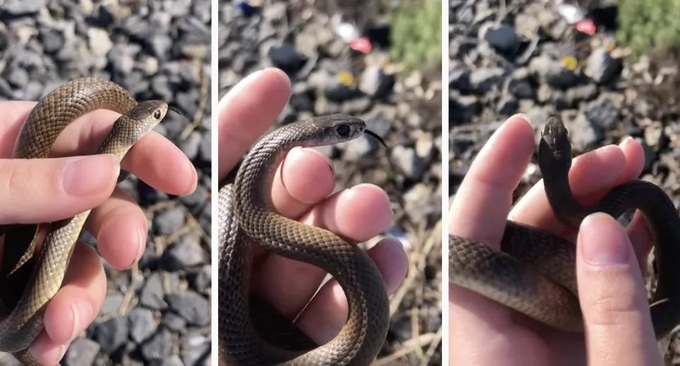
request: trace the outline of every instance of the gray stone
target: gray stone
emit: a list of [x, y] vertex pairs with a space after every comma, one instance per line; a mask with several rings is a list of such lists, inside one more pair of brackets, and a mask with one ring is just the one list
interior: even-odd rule
[[152, 311], [144, 308], [136, 308], [131, 310], [127, 316], [130, 329], [130, 336], [133, 341], [140, 344], [157, 331], [157, 325]]
[[184, 318], [189, 324], [203, 326], [210, 324], [210, 304], [206, 298], [194, 292], [189, 291], [181, 293], [173, 293], [166, 295], [166, 301], [171, 309]]
[[26, 15], [27, 14], [36, 13], [47, 5], [47, 0], [7, 0], [3, 5], [1, 9], [14, 16]]
[[195, 237], [188, 235], [183, 235], [176, 244], [170, 247], [163, 256], [164, 268], [169, 271], [176, 271], [181, 269], [190, 268], [198, 265], [204, 263], [203, 251], [199, 243]]
[[146, 280], [140, 291], [140, 303], [144, 306], [152, 309], [156, 309], [160, 310], [165, 309], [167, 305], [164, 300], [164, 290], [160, 273], [155, 272], [151, 274]]
[[185, 209], [179, 206], [175, 206], [161, 212], [155, 216], [153, 221], [156, 232], [160, 235], [168, 235], [173, 233], [177, 231], [184, 226], [186, 218], [186, 214]]
[[583, 72], [599, 84], [609, 84], [619, 75], [622, 69], [621, 61], [613, 58], [609, 52], [602, 48], [597, 48], [593, 50], [588, 58], [587, 65]]
[[100, 349], [100, 345], [95, 341], [82, 337], [78, 337], [71, 343], [64, 356], [61, 362], [65, 366], [90, 365], [94, 364], [97, 355]]
[[170, 331], [164, 328], [161, 328], [147, 341], [142, 344], [140, 348], [142, 354], [145, 360], [150, 361], [157, 360], [161, 360], [168, 357], [173, 346], [172, 337]]
[[408, 179], [419, 180], [424, 172], [426, 167], [422, 159], [419, 158], [413, 148], [405, 147], [402, 145], [397, 145], [392, 150], [390, 155], [391, 159], [396, 166]]
[[116, 317], [99, 324], [95, 326], [94, 334], [94, 338], [101, 347], [102, 351], [108, 354], [111, 354], [124, 345], [128, 337], [129, 330], [126, 318], [122, 317]]

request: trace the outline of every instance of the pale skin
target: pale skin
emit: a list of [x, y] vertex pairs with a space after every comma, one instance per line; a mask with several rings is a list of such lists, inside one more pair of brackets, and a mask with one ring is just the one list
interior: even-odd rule
[[[114, 269], [123, 270], [130, 268], [138, 261], [144, 251], [147, 235], [147, 220], [142, 210], [131, 197], [115, 186], [120, 167], [131, 172], [154, 188], [175, 195], [187, 195], [195, 190], [197, 182], [196, 170], [181, 150], [163, 136], [152, 131], [133, 147], [120, 165], [114, 159], [113, 155], [85, 156], [29, 160], [10, 160], [17, 132], [36, 102], [0, 102], [0, 108], [3, 112], [0, 122], [0, 200], [5, 203], [0, 214], [0, 224], [48, 222], [72, 216], [95, 206], [84, 228], [97, 238], [98, 252], [83, 243], [77, 245], [71, 260], [78, 266], [70, 266], [66, 274], [63, 286], [46, 308], [44, 321], [45, 329], [29, 349], [32, 354], [41, 364], [55, 364], [59, 362], [72, 340], [94, 320], [102, 305], [106, 292], [106, 277], [98, 255], [103, 256]], [[109, 111], [95, 111], [77, 120], [60, 135], [53, 149], [55, 156], [68, 156], [93, 153], [118, 115]]]
[[[511, 210], [512, 194], [535, 148], [534, 134], [524, 116], [510, 117], [495, 133], [476, 158], [457, 193], [450, 211], [449, 233], [477, 240], [498, 250], [506, 218], [546, 229], [577, 243], [577, 276], [580, 302], [584, 315], [585, 335], [555, 330], [525, 317], [500, 304], [458, 286], [450, 285], [449, 309], [450, 313], [450, 365], [615, 365], [663, 365], [656, 343], [641, 274], [641, 267], [650, 249], [651, 237], [643, 218], [637, 215], [629, 227], [624, 229], [608, 215], [597, 213], [586, 218], [577, 230], [560, 223], [553, 214], [544, 193], [542, 182], [537, 183]], [[639, 143], [632, 139], [626, 139], [617, 146], [606, 146], [576, 158], [569, 175], [570, 186], [581, 203], [593, 202], [616, 185], [638, 177], [643, 167], [644, 153]]]
[[[331, 195], [334, 187], [332, 164], [324, 155], [312, 149], [293, 148], [279, 168], [272, 189], [272, 197], [276, 210], [284, 216], [328, 229], [353, 242], [361, 242], [372, 238], [388, 228], [392, 220], [388, 196], [376, 185], [362, 184]], [[276, 69], [266, 69], [249, 75], [237, 85], [220, 101], [218, 109], [219, 179], [223, 179], [249, 148], [275, 120], [284, 107], [290, 92], [290, 82], [284, 73]], [[326, 273], [317, 267], [260, 251], [256, 251], [252, 289], [285, 316], [294, 317], [312, 297]], [[347, 303], [341, 288], [334, 280], [325, 285], [301, 315], [296, 323], [299, 328], [318, 343], [324, 343], [334, 337], [344, 324], [347, 314]], [[406, 276], [407, 258], [401, 245], [395, 238], [385, 238], [369, 250], [368, 254], [376, 263], [384, 279], [388, 293], [393, 294]]]

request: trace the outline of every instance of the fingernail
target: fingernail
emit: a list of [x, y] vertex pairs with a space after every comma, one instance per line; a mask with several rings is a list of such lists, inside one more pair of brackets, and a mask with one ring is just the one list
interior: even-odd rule
[[579, 233], [579, 243], [583, 246], [582, 251], [586, 262], [592, 265], [601, 266], [627, 263], [629, 253], [629, 241], [622, 227], [609, 215], [602, 213], [596, 213], [590, 215], [584, 219], [581, 225]]
[[620, 147], [623, 147], [630, 143], [632, 141], [632, 137], [628, 136], [629, 137], [625, 137], [619, 144]]
[[130, 267], [140, 260], [145, 248], [146, 236], [146, 230], [139, 229], [137, 237], [137, 246], [138, 244], [137, 254], [133, 261], [130, 265]]
[[93, 316], [93, 311], [92, 307], [89, 302], [83, 301], [77, 301], [72, 304], [71, 308], [74, 318], [73, 333], [70, 339], [70, 341], [76, 338], [79, 333], [83, 331], [92, 320]]
[[526, 122], [530, 124], [532, 124], [531, 123], [528, 118], [524, 113], [517, 113], [513, 115], [508, 119], [519, 118], [523, 119]]
[[67, 163], [62, 170], [62, 186], [65, 192], [74, 196], [86, 196], [98, 193], [109, 186], [111, 182], [115, 182], [119, 169], [115, 156], [110, 154], [104, 154], [78, 158]]

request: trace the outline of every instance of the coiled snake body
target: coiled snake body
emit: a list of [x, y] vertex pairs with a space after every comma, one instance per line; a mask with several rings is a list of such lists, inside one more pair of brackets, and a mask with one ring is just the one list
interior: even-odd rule
[[[385, 287], [378, 269], [365, 252], [329, 231], [300, 223], [277, 214], [271, 203], [271, 186], [276, 170], [286, 153], [294, 146], [313, 146], [333, 144], [354, 139], [364, 133], [375, 136], [360, 119], [342, 115], [330, 115], [287, 125], [272, 132], [257, 143], [245, 158], [232, 185], [226, 185], [219, 193], [219, 330], [219, 359], [229, 365], [368, 365], [376, 356], [385, 340], [389, 318], [388, 302]], [[249, 286], [251, 266], [251, 243], [257, 243], [274, 253], [320, 267], [329, 272], [342, 286], [349, 304], [349, 315], [345, 325], [337, 336], [325, 345], [307, 352], [291, 351], [266, 343], [253, 327], [249, 312]]]
[[[43, 313], [46, 306], [59, 289], [81, 230], [89, 214], [89, 210], [74, 217], [39, 225], [9, 225], [2, 228], [5, 238], [0, 286], [3, 290], [0, 294], [3, 305], [10, 308], [9, 314], [0, 320], [0, 350], [13, 353], [16, 358], [26, 365], [39, 365], [28, 351], [28, 347], [43, 329]], [[97, 154], [114, 154], [121, 160], [130, 147], [153, 128], [166, 114], [168, 107], [163, 101], [145, 101], [138, 104], [128, 91], [110, 81], [94, 78], [82, 78], [63, 84], [41, 99], [31, 112], [22, 127], [15, 146], [13, 157], [19, 159], [48, 158], [53, 143], [68, 125], [82, 115], [98, 109], [108, 109], [123, 115], [115, 121], [112, 129], [98, 149]], [[39, 247], [37, 242], [42, 236], [40, 232], [46, 232], [43, 243]], [[126, 177], [128, 173], [121, 171], [121, 178]]]
[[[575, 247], [573, 243], [544, 231], [508, 220], [501, 244], [501, 252], [493, 250], [481, 243], [457, 236], [449, 236], [450, 264], [449, 281], [490, 298], [546, 324], [567, 331], [583, 331], [582, 316], [578, 302], [575, 274]], [[638, 209], [643, 213], [655, 240], [655, 254], [658, 283], [651, 300], [650, 310], [656, 336], [662, 342], [680, 322], [680, 286], [676, 283], [680, 277], [680, 221], [677, 210], [666, 194], [656, 185], [640, 180], [631, 181], [614, 188], [598, 203], [590, 207], [582, 207], [573, 196], [568, 183], [568, 174], [571, 164], [571, 151], [566, 129], [558, 118], [551, 117], [543, 130], [538, 152], [539, 166], [542, 171], [546, 193], [555, 215], [564, 223], [576, 226], [588, 215], [595, 212], [604, 212], [617, 218], [629, 210]]]

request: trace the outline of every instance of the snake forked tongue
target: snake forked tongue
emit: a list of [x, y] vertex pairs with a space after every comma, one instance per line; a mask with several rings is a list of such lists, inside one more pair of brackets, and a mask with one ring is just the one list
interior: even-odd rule
[[383, 138], [374, 132], [370, 130], [367, 129], [363, 132], [370, 136], [374, 138], [380, 142], [383, 146], [387, 148], [388, 147]]

